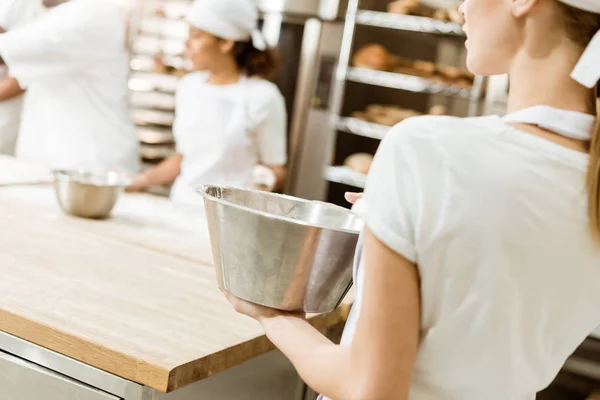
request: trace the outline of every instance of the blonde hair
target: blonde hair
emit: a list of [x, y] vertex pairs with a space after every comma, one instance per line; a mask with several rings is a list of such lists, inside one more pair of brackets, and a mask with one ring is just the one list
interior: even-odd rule
[[[591, 229], [596, 240], [600, 243], [600, 97], [599, 99], [600, 92], [594, 91], [595, 105], [597, 112], [597, 121], [593, 138], [590, 144], [589, 153], [589, 165], [587, 175], [588, 203], [588, 211]], [[559, 7], [562, 9], [565, 20], [568, 35], [573, 41], [583, 49], [588, 45], [594, 36], [600, 29], [600, 15], [580, 10], [558, 2]]]

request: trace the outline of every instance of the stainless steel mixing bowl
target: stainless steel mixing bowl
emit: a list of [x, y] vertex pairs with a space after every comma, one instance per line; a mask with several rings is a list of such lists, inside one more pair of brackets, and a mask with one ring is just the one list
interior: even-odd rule
[[103, 219], [109, 216], [117, 201], [118, 197], [125, 187], [131, 185], [131, 179], [126, 175], [122, 173], [111, 171], [65, 170], [54, 171], [54, 185], [56, 197], [61, 208], [66, 213], [80, 217], [96, 219]]
[[263, 192], [214, 186], [201, 186], [196, 191], [204, 197], [206, 213], [219, 286], [231, 294], [254, 303], [282, 310], [321, 313], [333, 311], [340, 303], [352, 285], [352, 265], [359, 232], [363, 225], [362, 221], [350, 211], [334, 205]]

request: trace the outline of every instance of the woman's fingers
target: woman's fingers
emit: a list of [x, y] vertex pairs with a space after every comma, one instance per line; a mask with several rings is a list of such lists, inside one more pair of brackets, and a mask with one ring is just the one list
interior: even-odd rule
[[356, 193], [348, 192], [346, 193], [345, 194], [345, 198], [350, 204], [354, 204], [360, 199], [363, 197], [363, 193]]

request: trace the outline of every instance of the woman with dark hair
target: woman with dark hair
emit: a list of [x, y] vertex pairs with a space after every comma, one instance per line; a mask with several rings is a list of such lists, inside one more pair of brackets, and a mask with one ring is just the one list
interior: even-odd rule
[[194, 71], [182, 78], [176, 95], [176, 119], [174, 125], [174, 134], [177, 145], [177, 153], [137, 178], [130, 190], [142, 190], [151, 185], [175, 183], [170, 197], [177, 203], [200, 204], [200, 199], [193, 192], [193, 186], [199, 184], [215, 184], [247, 188], [259, 186], [275, 191], [282, 186], [286, 175], [286, 111], [283, 97], [276, 86], [265, 79], [275, 72], [278, 62], [275, 51], [268, 48], [258, 26], [258, 10], [251, 0], [195, 0], [186, 17], [190, 25], [190, 34], [186, 46], [186, 57], [191, 61]]

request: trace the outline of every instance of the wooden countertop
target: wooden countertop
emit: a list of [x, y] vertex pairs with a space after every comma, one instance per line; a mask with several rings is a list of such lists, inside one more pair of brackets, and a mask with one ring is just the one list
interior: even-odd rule
[[[172, 391], [217, 373], [273, 349], [259, 324], [234, 312], [217, 288], [203, 218], [174, 208], [168, 200], [140, 195], [123, 195], [111, 221], [91, 221], [64, 216], [58, 209], [50, 186], [28, 187], [5, 187], [0, 187], [0, 283], [0, 330], [114, 374], [164, 392]], [[333, 313], [312, 318], [311, 322], [321, 330], [342, 323], [348, 315], [349, 305], [345, 304]]]

